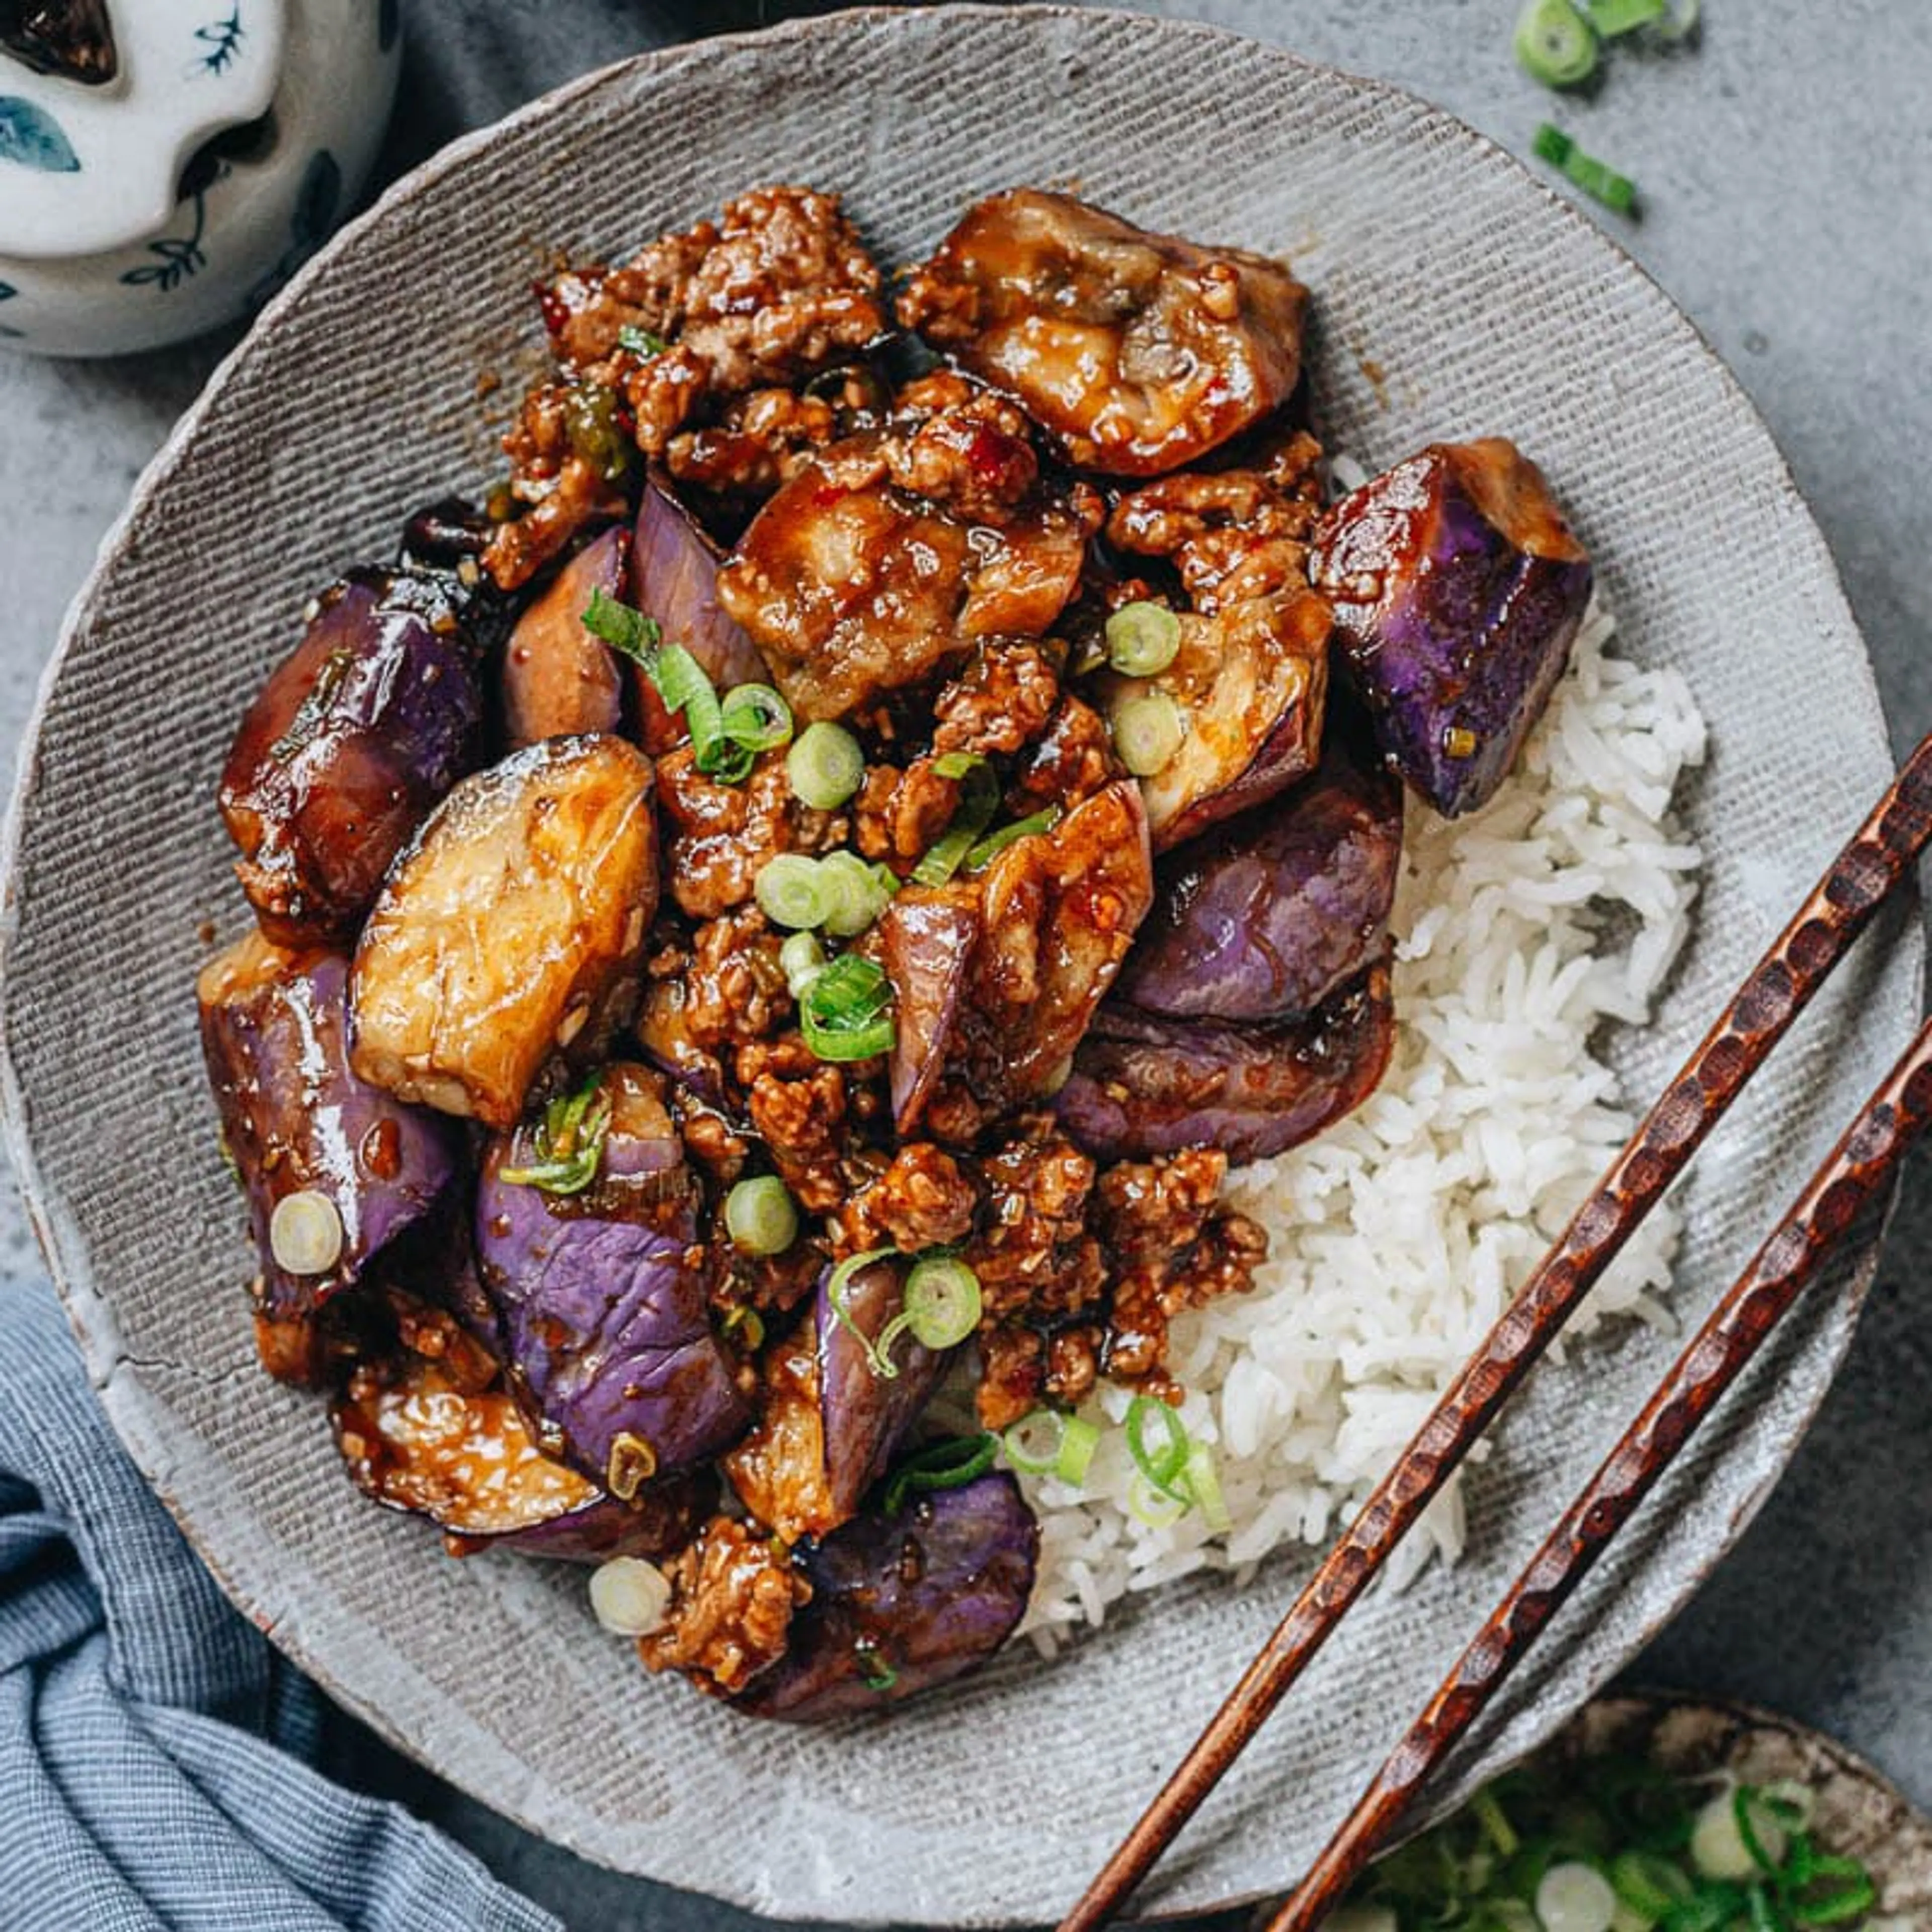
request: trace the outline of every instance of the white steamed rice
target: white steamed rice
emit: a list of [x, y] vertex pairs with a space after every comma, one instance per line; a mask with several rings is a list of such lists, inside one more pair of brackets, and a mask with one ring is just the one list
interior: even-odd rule
[[[1213, 1446], [1233, 1528], [1212, 1538], [1197, 1510], [1154, 1528], [1130, 1510], [1126, 1391], [1106, 1385], [1084, 1410], [1103, 1433], [1083, 1486], [1023, 1477], [1043, 1525], [1040, 1575], [1024, 1628], [1044, 1651], [1121, 1597], [1204, 1568], [1242, 1573], [1283, 1545], [1324, 1544], [1406, 1444], [1437, 1394], [1555, 1236], [1635, 1123], [1612, 1073], [1589, 1049], [1603, 1022], [1643, 1022], [1688, 931], [1700, 856], [1671, 815], [1679, 774], [1703, 758], [1705, 728], [1683, 678], [1608, 655], [1612, 622], [1595, 608], [1576, 639], [1571, 667], [1511, 777], [1487, 808], [1453, 824], [1412, 806], [1393, 922], [1398, 1040], [1388, 1077], [1357, 1113], [1310, 1143], [1231, 1177], [1232, 1202], [1268, 1228], [1271, 1252], [1252, 1294], [1226, 1298], [1174, 1323], [1168, 1366], [1188, 1392], [1180, 1413], [1193, 1438]], [[1571, 1333], [1634, 1317], [1670, 1324], [1664, 1303], [1679, 1222], [1668, 1203], [1655, 1210], [1582, 1310]], [[1395, 1557], [1390, 1577], [1400, 1587], [1436, 1554], [1453, 1562], [1462, 1547], [1462, 1497], [1452, 1484]]]

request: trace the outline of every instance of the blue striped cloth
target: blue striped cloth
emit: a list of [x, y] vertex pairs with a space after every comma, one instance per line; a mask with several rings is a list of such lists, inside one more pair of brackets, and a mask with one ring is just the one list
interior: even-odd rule
[[88, 1388], [74, 1342], [50, 1289], [18, 1284], [0, 1295], [0, 1926], [29, 1932], [558, 1932], [558, 1921], [495, 1881], [476, 1859], [395, 1805], [347, 1792], [314, 1770], [327, 1710], [317, 1692], [232, 1609], [122, 1450]]

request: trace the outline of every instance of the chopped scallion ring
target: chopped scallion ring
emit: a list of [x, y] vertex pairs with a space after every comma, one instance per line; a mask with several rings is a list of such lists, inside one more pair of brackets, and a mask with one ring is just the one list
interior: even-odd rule
[[887, 1515], [898, 1514], [913, 1493], [959, 1487], [976, 1478], [993, 1465], [1000, 1439], [988, 1432], [973, 1436], [945, 1438], [921, 1448], [901, 1462], [890, 1480], [882, 1502]]
[[898, 884], [888, 868], [872, 864], [851, 851], [842, 850], [830, 854], [818, 862], [818, 876], [823, 907], [819, 923], [825, 932], [833, 938], [851, 938], [867, 930], [885, 910]]
[[860, 1670], [861, 1680], [867, 1689], [881, 1694], [890, 1690], [898, 1682], [899, 1672], [884, 1656], [876, 1645], [867, 1639], [860, 1639], [854, 1643], [853, 1655]]
[[1042, 1476], [1050, 1475], [1076, 1488], [1084, 1482], [1100, 1438], [1100, 1430], [1083, 1418], [1043, 1407], [1007, 1428], [1001, 1440], [1009, 1463], [1024, 1473]]
[[1232, 1516], [1226, 1502], [1213, 1452], [1207, 1444], [1196, 1440], [1190, 1443], [1178, 1486], [1201, 1513], [1209, 1533], [1222, 1536], [1232, 1528]]
[[269, 1219], [270, 1248], [278, 1266], [292, 1276], [312, 1276], [326, 1274], [336, 1265], [344, 1246], [344, 1226], [333, 1198], [320, 1190], [310, 1189], [290, 1192], [278, 1201]]
[[837, 1320], [860, 1342], [874, 1374], [884, 1380], [896, 1379], [898, 1371], [888, 1356], [881, 1352], [877, 1342], [860, 1327], [850, 1310], [850, 1289], [852, 1280], [862, 1270], [876, 1262], [899, 1258], [899, 1250], [889, 1246], [862, 1252], [846, 1258], [836, 1266], [826, 1285], [826, 1298]]
[[663, 354], [670, 346], [666, 340], [651, 332], [633, 325], [626, 325], [620, 328], [617, 337], [618, 346], [632, 353], [649, 358]]
[[1666, 0], [1584, 0], [1588, 24], [1600, 39], [1612, 39], [1653, 24], [1668, 14]]
[[1570, 137], [1546, 122], [1539, 126], [1533, 138], [1532, 149], [1538, 157], [1558, 169], [1574, 184], [1615, 212], [1629, 214], [1635, 213], [1636, 191], [1634, 182], [1600, 160], [1581, 152]]
[[758, 682], [733, 687], [721, 704], [721, 728], [728, 739], [754, 753], [777, 748], [790, 742], [794, 725], [791, 712], [784, 698], [772, 687]]
[[820, 721], [808, 725], [794, 742], [788, 754], [787, 772], [793, 791], [802, 803], [814, 809], [830, 811], [844, 804], [857, 792], [865, 778], [865, 757], [859, 742], [850, 732], [835, 724]]
[[1153, 1485], [1179, 1501], [1184, 1509], [1190, 1500], [1181, 1484], [1192, 1442], [1185, 1424], [1172, 1406], [1153, 1396], [1136, 1396], [1130, 1405], [1125, 1425], [1128, 1451], [1138, 1471]]
[[1151, 676], [1168, 669], [1178, 652], [1183, 633], [1178, 617], [1168, 608], [1148, 600], [1138, 600], [1124, 605], [1108, 615], [1104, 629], [1108, 658], [1114, 669], [1128, 676]]
[[1011, 845], [1027, 837], [1043, 834], [1051, 830], [1062, 816], [1060, 807], [1052, 806], [1011, 823], [982, 838], [967, 853], [964, 863], [966, 872], [974, 874], [982, 870]]
[[740, 1180], [727, 1195], [724, 1212], [727, 1231], [735, 1245], [745, 1252], [760, 1256], [778, 1254], [789, 1248], [796, 1238], [800, 1224], [796, 1208], [782, 1180], [769, 1175]]
[[614, 650], [650, 670], [662, 639], [661, 628], [655, 620], [610, 596], [599, 586], [593, 590], [590, 604], [579, 617], [584, 627]]
[[1528, 0], [1517, 19], [1514, 44], [1518, 62], [1533, 79], [1552, 88], [1576, 86], [1588, 78], [1598, 64], [1598, 50], [1596, 36], [1589, 23], [1569, 0]]
[[497, 1178], [508, 1184], [532, 1186], [552, 1194], [566, 1196], [584, 1192], [596, 1178], [611, 1117], [610, 1102], [600, 1094], [601, 1076], [593, 1075], [575, 1092], [551, 1100], [533, 1137], [536, 1161], [528, 1167], [500, 1168]]
[[795, 1000], [802, 998], [806, 987], [825, 970], [829, 962], [824, 947], [815, 932], [808, 929], [792, 932], [780, 946], [779, 963], [786, 976], [788, 991]]
[[830, 898], [818, 862], [803, 854], [785, 853], [773, 856], [760, 869], [754, 884], [754, 896], [760, 910], [776, 926], [805, 931], [820, 926], [825, 920]]
[[1189, 1504], [1151, 1480], [1144, 1472], [1138, 1472], [1130, 1481], [1126, 1497], [1127, 1511], [1144, 1526], [1157, 1529], [1169, 1527], [1185, 1514]]
[[891, 1009], [891, 991], [884, 970], [874, 962], [856, 954], [845, 954], [834, 962], [806, 988], [799, 1002], [800, 1029], [807, 1045], [819, 1058], [836, 1062], [856, 1062], [890, 1051], [896, 1036]]
[[649, 1635], [662, 1626], [672, 1594], [669, 1581], [654, 1564], [637, 1557], [618, 1556], [599, 1564], [590, 1576], [587, 1594], [598, 1624], [614, 1635], [633, 1638]]
[[1618, 1906], [1617, 1897], [1607, 1880], [1591, 1865], [1572, 1858], [1550, 1864], [1537, 1886], [1534, 1904], [1536, 1918], [1545, 1932], [1612, 1932]]
[[1694, 31], [1699, 22], [1701, 9], [1700, 0], [1676, 0], [1665, 18], [1658, 23], [1656, 32], [1661, 38], [1671, 41], [1681, 40]]
[[1606, 1873], [1617, 1897], [1635, 1913], [1654, 1923], [1693, 1896], [1696, 1887], [1674, 1862], [1658, 1854], [1638, 1850], [1620, 1852], [1611, 1859]]
[[979, 1326], [983, 1301], [978, 1276], [964, 1262], [950, 1256], [931, 1256], [917, 1261], [908, 1277], [904, 1293], [904, 1319], [917, 1342], [934, 1352], [952, 1348], [971, 1335]]
[[961, 783], [960, 800], [946, 830], [914, 867], [912, 877], [919, 884], [932, 887], [946, 884], [966, 860], [998, 810], [999, 784], [988, 760], [979, 754], [954, 752], [937, 759], [933, 767], [937, 775]]
[[1128, 771], [1136, 777], [1150, 777], [1162, 770], [1179, 751], [1185, 735], [1185, 724], [1179, 709], [1168, 693], [1155, 688], [1121, 703], [1112, 715], [1112, 735], [1117, 752]]
[[722, 706], [712, 681], [697, 659], [682, 646], [670, 643], [659, 649], [648, 672], [668, 712], [682, 712], [690, 736], [694, 764], [700, 772], [728, 784], [742, 782], [755, 761], [756, 753], [749, 747], [724, 734]]

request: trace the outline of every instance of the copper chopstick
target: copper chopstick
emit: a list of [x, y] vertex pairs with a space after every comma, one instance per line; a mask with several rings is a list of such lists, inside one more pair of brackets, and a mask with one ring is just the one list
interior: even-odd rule
[[1932, 839], [1932, 736], [1919, 743], [1869, 815], [1764, 956], [1441, 1398], [1396, 1463], [1349, 1525], [1149, 1808], [1062, 1922], [1060, 1932], [1092, 1932], [1115, 1916], [1324, 1642], [1328, 1635], [1440, 1490], [1607, 1266]]
[[1906, 1150], [1932, 1120], [1932, 1021], [1928, 1021], [1741, 1276], [1730, 1288], [1636, 1418], [1503, 1598], [1300, 1883], [1270, 1921], [1267, 1932], [1312, 1932], [1388, 1837], [1423, 1784], [1477, 1718], [1802, 1292], [1814, 1281], [1848, 1226], [1880, 1195]]

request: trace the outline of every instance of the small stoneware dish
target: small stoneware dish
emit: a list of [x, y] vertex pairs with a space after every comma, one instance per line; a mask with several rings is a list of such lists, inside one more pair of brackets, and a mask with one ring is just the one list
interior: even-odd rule
[[398, 0], [64, 0], [27, 16], [43, 31], [0, 43], [0, 345], [44, 354], [80, 357], [132, 352], [185, 339], [232, 320], [269, 298], [326, 237], [360, 192], [387, 124], [400, 68]]
[[[758, 182], [804, 182], [842, 193], [883, 262], [914, 261], [976, 196], [1016, 183], [1065, 184], [1149, 226], [1286, 255], [1316, 295], [1313, 378], [1326, 441], [1375, 468], [1437, 438], [1509, 434], [1560, 478], [1632, 657], [1681, 670], [1710, 728], [1710, 763], [1680, 803], [1708, 861], [1694, 932], [1654, 1022], [1607, 1042], [1634, 1099], [1654, 1095], [1888, 778], [1892, 761], [1867, 661], [1819, 533], [1750, 404], [1681, 314], [1598, 230], [1471, 130], [1412, 98], [1198, 26], [1049, 7], [861, 11], [649, 56], [574, 83], [436, 158], [329, 246], [271, 307], [158, 460], [76, 605], [26, 754], [12, 825], [0, 1078], [25, 1191], [108, 1409], [131, 1450], [240, 1604], [344, 1701], [407, 1750], [520, 1822], [598, 1860], [784, 1918], [987, 1924], [1056, 1916], [1131, 1821], [1286, 1606], [1303, 1566], [1274, 1562], [1244, 1589], [1197, 1579], [1136, 1601], [1050, 1666], [1022, 1648], [967, 1683], [897, 1712], [812, 1731], [759, 1725], [640, 1669], [591, 1619], [580, 1576], [491, 1556], [448, 1562], [416, 1525], [365, 1504], [345, 1480], [316, 1406], [259, 1372], [242, 1290], [250, 1268], [200, 1072], [191, 986], [196, 966], [243, 918], [212, 796], [236, 718], [297, 633], [305, 600], [357, 556], [385, 554], [410, 510], [501, 474], [495, 442], [542, 346], [529, 285], [554, 256], [615, 258]], [[1460, 1565], [1365, 1600], [1157, 1875], [1142, 1908], [1173, 1912], [1272, 1891], [1312, 1853], [1446, 1662], [1648, 1393], [1676, 1344], [1636, 1328], [1588, 1344], [1585, 1374], [1533, 1377], [1469, 1490], [1469, 1545]], [[1876, 1225], [1862, 1227], [1511, 1683], [1439, 1796], [1445, 1803], [1553, 1733], [1694, 1591], [1775, 1481], [1834, 1374], [1872, 1267]], [[1672, 1304], [1687, 1318], [1706, 1310], [1917, 1024], [1923, 947], [1909, 905], [1891, 909], [1699, 1157]]]

